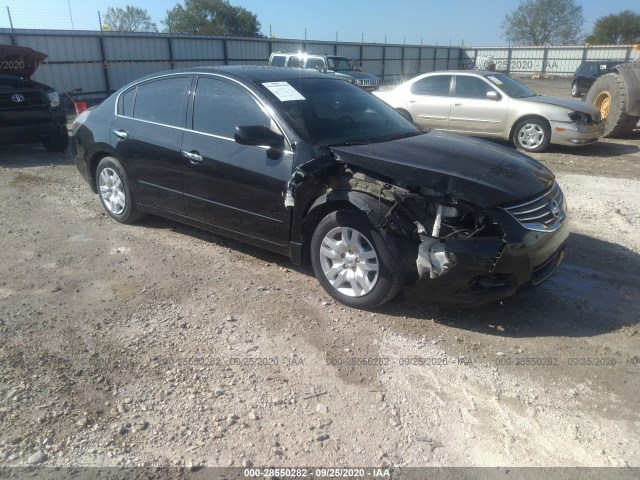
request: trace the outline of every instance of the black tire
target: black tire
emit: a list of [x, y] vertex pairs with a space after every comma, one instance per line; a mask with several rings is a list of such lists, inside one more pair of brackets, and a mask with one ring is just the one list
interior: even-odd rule
[[[586, 101], [600, 108], [605, 126], [603, 136], [609, 138], [624, 137], [629, 135], [638, 123], [639, 117], [627, 115], [626, 112], [628, 104], [628, 88], [622, 76], [618, 73], [612, 72], [599, 77], [594, 83], [587, 94]], [[602, 104], [608, 100], [609, 104], [608, 113]]]
[[397, 112], [401, 114], [404, 118], [413, 123], [413, 119], [411, 115], [407, 110], [403, 109], [397, 109]]
[[[354, 208], [346, 208], [331, 213], [319, 222], [313, 234], [310, 245], [312, 266], [316, 277], [322, 286], [333, 298], [342, 303], [353, 308], [368, 309], [378, 306], [390, 300], [398, 294], [402, 287], [399, 271], [383, 238], [374, 228], [364, 213]], [[339, 227], [346, 227], [364, 237], [376, 255], [377, 277], [370, 291], [358, 296], [351, 296], [340, 291], [332, 285], [323, 269], [323, 261], [320, 252], [326, 236]], [[340, 268], [350, 269], [345, 265], [336, 265]], [[357, 268], [353, 267], [354, 273]]]
[[63, 152], [67, 150], [69, 143], [69, 139], [68, 132], [66, 126], [65, 126], [60, 129], [58, 133], [50, 137], [43, 140], [43, 145], [47, 151], [52, 152]]
[[[124, 224], [131, 224], [136, 222], [144, 216], [138, 211], [131, 185], [125, 170], [122, 165], [116, 158], [110, 157], [105, 157], [99, 162], [96, 172], [95, 180], [100, 200], [108, 215], [117, 221]], [[110, 203], [103, 197], [103, 193], [112, 197], [116, 197], [121, 203]], [[117, 194], [122, 193], [123, 198]], [[108, 177], [107, 181], [104, 180]]]
[[572, 97], [580, 97], [581, 95], [578, 90], [578, 87], [577, 82], [573, 82], [571, 88], [571, 93]]
[[[546, 150], [550, 143], [551, 132], [550, 127], [547, 121], [539, 117], [529, 117], [518, 122], [513, 129], [512, 138], [512, 142], [516, 147], [528, 152], [542, 152]], [[531, 140], [532, 144], [527, 142], [527, 132], [531, 132], [534, 136], [536, 140]]]

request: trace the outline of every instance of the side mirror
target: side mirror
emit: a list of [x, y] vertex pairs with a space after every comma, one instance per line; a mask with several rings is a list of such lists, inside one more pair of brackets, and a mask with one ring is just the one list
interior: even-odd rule
[[273, 148], [278, 148], [284, 146], [284, 139], [283, 135], [274, 132], [268, 128], [262, 125], [256, 125], [252, 126], [240, 126], [236, 127], [234, 136], [235, 142], [242, 145], [259, 146], [267, 146]]
[[496, 101], [501, 99], [500, 95], [495, 91], [493, 90], [491, 90], [486, 93], [486, 97], [487, 99], [496, 100]]

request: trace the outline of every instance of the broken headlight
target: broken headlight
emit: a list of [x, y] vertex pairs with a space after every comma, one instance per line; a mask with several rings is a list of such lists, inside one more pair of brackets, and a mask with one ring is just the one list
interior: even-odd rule
[[593, 122], [591, 115], [583, 112], [573, 112], [568, 115], [572, 122], [573, 123], [580, 126], [584, 126], [592, 124]]

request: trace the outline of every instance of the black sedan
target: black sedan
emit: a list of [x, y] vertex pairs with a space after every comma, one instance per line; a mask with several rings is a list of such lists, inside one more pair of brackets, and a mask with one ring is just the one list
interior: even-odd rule
[[369, 308], [385, 303], [404, 289], [406, 294], [433, 303], [455, 306], [470, 306], [504, 298], [547, 279], [561, 263], [569, 230], [564, 197], [551, 172], [538, 162], [505, 146], [439, 131], [422, 131], [379, 99], [346, 82], [314, 72], [280, 68], [222, 67], [174, 70], [147, 76], [122, 88], [96, 108], [79, 116], [73, 128], [72, 142], [75, 163], [112, 218], [123, 223], [133, 223], [146, 213], [156, 214], [244, 241], [289, 256], [296, 265], [310, 262], [318, 280], [331, 296], [350, 307]]

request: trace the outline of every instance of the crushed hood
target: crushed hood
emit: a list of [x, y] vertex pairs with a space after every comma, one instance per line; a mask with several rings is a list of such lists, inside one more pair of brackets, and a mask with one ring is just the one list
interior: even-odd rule
[[47, 58], [46, 54], [34, 50], [26, 47], [7, 45], [0, 45], [0, 75], [4, 75], [19, 76], [25, 78], [30, 78], [43, 60]]
[[441, 194], [470, 202], [483, 208], [519, 200], [538, 193], [551, 185], [555, 179], [553, 173], [539, 162], [510, 148], [486, 141], [436, 130], [416, 136], [387, 142], [345, 147], [330, 147], [338, 160], [396, 180], [403, 185], [415, 187], [427, 187]]
[[595, 118], [595, 115], [599, 112], [598, 108], [590, 103], [571, 99], [566, 99], [558, 97], [538, 95], [536, 96], [517, 100], [524, 100], [532, 102], [554, 105], [570, 109], [570, 110], [587, 113], [591, 115]]

